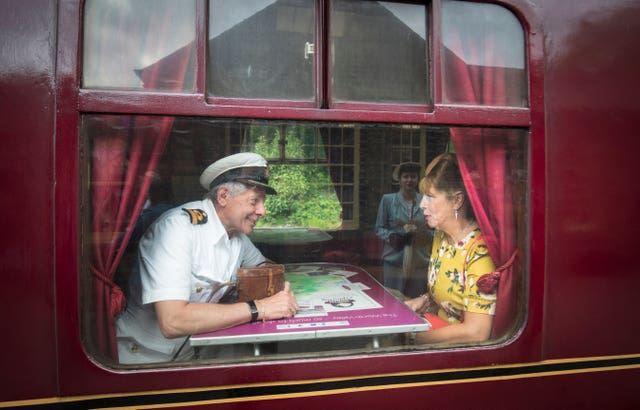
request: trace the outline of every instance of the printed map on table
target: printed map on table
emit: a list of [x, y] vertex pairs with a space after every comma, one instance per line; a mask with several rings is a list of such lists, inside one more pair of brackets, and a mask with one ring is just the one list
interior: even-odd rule
[[327, 269], [322, 267], [301, 265], [286, 271], [286, 280], [290, 282], [291, 288], [295, 295], [300, 308], [295, 317], [308, 316], [318, 316], [325, 315], [331, 312], [381, 308], [382, 306], [364, 292], [368, 287], [362, 283], [352, 282], [348, 279], [356, 273], [343, 270]]

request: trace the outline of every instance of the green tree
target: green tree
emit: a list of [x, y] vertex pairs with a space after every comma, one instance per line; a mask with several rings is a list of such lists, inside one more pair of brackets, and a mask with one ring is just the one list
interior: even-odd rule
[[[296, 164], [276, 164], [272, 162], [270, 169], [270, 183], [278, 191], [278, 195], [269, 195], [266, 201], [267, 215], [259, 221], [258, 226], [263, 228], [286, 227], [303, 227], [323, 229], [337, 229], [341, 223], [341, 212], [342, 208], [325, 165], [304, 163]], [[290, 159], [306, 159], [315, 158], [315, 132], [314, 128], [288, 127], [286, 141], [286, 157]], [[278, 128], [257, 126], [251, 128], [251, 139], [254, 143], [254, 151], [268, 158], [280, 158], [280, 137]]]

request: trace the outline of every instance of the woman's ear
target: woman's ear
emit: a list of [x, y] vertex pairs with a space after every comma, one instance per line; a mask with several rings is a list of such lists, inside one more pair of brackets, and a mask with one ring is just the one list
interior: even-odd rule
[[466, 200], [465, 195], [462, 191], [459, 191], [453, 194], [453, 202], [455, 209], [460, 209], [463, 205], [465, 201]]

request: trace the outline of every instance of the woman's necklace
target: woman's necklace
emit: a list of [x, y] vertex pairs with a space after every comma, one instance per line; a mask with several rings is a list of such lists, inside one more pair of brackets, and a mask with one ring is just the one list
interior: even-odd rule
[[468, 224], [468, 225], [461, 229], [460, 233], [456, 236], [450, 234], [448, 235], [448, 239], [452, 240], [449, 243], [452, 245], [456, 245], [459, 247], [463, 246], [463, 241], [466, 236], [475, 229], [477, 228], [477, 224], [476, 222], [472, 222]]

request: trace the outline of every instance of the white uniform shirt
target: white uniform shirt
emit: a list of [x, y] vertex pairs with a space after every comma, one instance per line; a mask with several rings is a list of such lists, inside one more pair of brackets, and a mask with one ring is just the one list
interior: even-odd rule
[[[225, 294], [226, 287], [211, 295], [217, 286], [234, 279], [239, 266], [256, 266], [266, 260], [245, 234], [235, 234], [230, 238], [219, 219], [211, 201], [207, 199], [185, 204], [166, 212], [147, 230], [140, 242], [138, 256], [139, 275], [132, 271], [127, 309], [116, 321], [120, 363], [140, 363], [170, 360], [183, 343], [184, 338], [168, 339], [161, 335], [153, 303], [165, 300], [182, 300], [190, 302], [216, 302]], [[194, 225], [184, 209], [199, 209], [205, 211], [208, 217], [207, 223]], [[180, 358], [186, 358], [194, 351], [186, 346], [181, 351]]]

